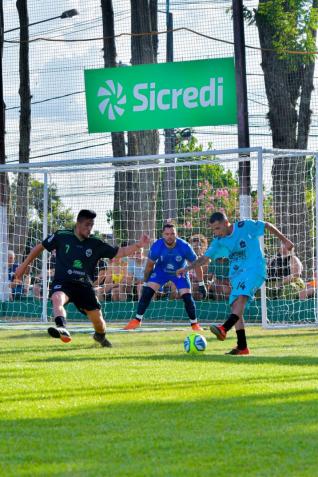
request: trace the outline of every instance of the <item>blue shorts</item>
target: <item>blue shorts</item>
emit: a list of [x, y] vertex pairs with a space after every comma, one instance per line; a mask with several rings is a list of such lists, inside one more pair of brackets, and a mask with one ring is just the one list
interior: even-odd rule
[[153, 282], [158, 284], [161, 286], [165, 285], [168, 281], [170, 281], [175, 284], [176, 288], [179, 290], [183, 288], [186, 288], [191, 289], [191, 284], [188, 276], [182, 277], [178, 277], [175, 275], [170, 274], [160, 270], [154, 270], [152, 274], [150, 276], [148, 280], [148, 282]]
[[232, 289], [229, 298], [229, 302], [230, 306], [239, 296], [247, 296], [249, 299], [247, 304], [250, 304], [253, 299], [256, 292], [262, 285], [266, 279], [262, 276], [256, 275], [248, 271], [239, 273], [234, 277], [230, 279]]

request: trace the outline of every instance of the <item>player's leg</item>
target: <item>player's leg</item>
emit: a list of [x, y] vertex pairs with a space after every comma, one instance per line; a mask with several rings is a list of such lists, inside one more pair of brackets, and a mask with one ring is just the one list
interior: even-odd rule
[[260, 287], [264, 281], [264, 278], [249, 272], [246, 272], [238, 276], [231, 282], [232, 288], [231, 293], [229, 298], [229, 302], [231, 306], [231, 313], [222, 325], [211, 325], [210, 330], [221, 341], [225, 341], [227, 333], [234, 325], [236, 329], [237, 341], [237, 347], [230, 351], [228, 354], [240, 355], [249, 354], [247, 344], [243, 317], [246, 306], [252, 301], [256, 292]]
[[69, 301], [69, 297], [62, 289], [62, 284], [53, 284], [52, 291], [51, 299], [53, 307], [53, 314], [56, 327], [49, 327], [48, 332], [51, 337], [60, 339], [64, 342], [70, 342], [71, 338], [70, 334], [66, 328], [66, 312], [64, 306]]
[[142, 289], [141, 296], [138, 302], [136, 316], [131, 320], [129, 322], [124, 328], [126, 330], [132, 330], [138, 328], [141, 324], [143, 316], [149, 305], [154, 295], [159, 289], [162, 284], [163, 283], [159, 283], [151, 281], [144, 285]]
[[190, 286], [186, 277], [181, 277], [173, 280], [174, 283], [179, 291], [180, 296], [183, 300], [186, 312], [189, 318], [191, 326], [194, 331], [201, 331], [202, 329], [198, 322], [197, 318], [196, 309], [196, 305], [192, 295]]
[[237, 338], [237, 347], [225, 354], [240, 355], [249, 354], [249, 350], [247, 345], [247, 341], [245, 331], [244, 319], [243, 317], [245, 308], [250, 298], [249, 296], [241, 295], [234, 301], [231, 308], [232, 314], [239, 317], [239, 319], [235, 321], [235, 327]]
[[103, 347], [112, 347], [112, 345], [110, 341], [106, 338], [106, 324], [101, 311], [99, 308], [92, 310], [86, 310], [84, 309], [85, 314], [86, 314], [92, 323], [95, 331], [93, 338], [96, 341]]

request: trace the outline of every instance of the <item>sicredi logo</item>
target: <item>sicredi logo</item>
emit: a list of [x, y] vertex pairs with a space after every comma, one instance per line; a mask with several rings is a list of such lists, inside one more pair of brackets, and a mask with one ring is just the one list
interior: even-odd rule
[[[132, 92], [133, 98], [136, 102], [132, 108], [133, 112], [154, 111], [157, 109], [163, 111], [172, 109], [176, 110], [181, 105], [188, 109], [198, 108], [200, 106], [204, 108], [223, 105], [223, 76], [216, 78], [210, 78], [208, 85], [198, 88], [191, 86], [184, 88], [179, 88], [167, 89], [169, 88], [156, 89], [156, 82], [146, 83], [139, 83], [134, 86]], [[118, 82], [116, 86], [112, 80], [105, 80], [107, 87], [99, 87], [98, 94], [99, 97], [107, 97], [98, 105], [101, 114], [108, 113], [108, 119], [115, 120], [116, 116], [122, 116], [125, 110], [121, 106], [127, 103], [126, 93], [124, 94], [122, 85]]]
[[212, 125], [235, 124], [237, 120], [236, 107], [236, 90], [234, 64], [233, 58], [220, 58], [215, 59], [157, 64], [137, 65], [124, 68], [107, 68], [85, 71], [85, 81], [86, 103], [89, 132], [111, 132], [130, 131]]

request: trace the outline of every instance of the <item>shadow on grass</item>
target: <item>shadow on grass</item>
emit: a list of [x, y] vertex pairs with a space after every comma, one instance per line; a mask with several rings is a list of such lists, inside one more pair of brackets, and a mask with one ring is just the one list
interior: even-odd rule
[[[318, 408], [317, 399], [300, 390], [296, 393], [252, 395], [241, 398], [236, 397], [201, 399], [175, 401], [112, 402], [104, 402], [98, 405], [83, 405], [79, 408], [62, 406], [54, 416], [23, 419], [0, 419], [0, 431], [1, 469], [7, 471], [2, 475], [30, 475], [92, 477], [108, 475], [118, 477], [179, 477], [183, 475], [209, 477], [234, 475], [238, 477], [255, 476], [277, 477], [284, 475], [311, 477], [317, 473], [316, 433], [312, 423], [316, 420]], [[186, 391], [187, 387], [181, 383], [168, 388]], [[85, 396], [90, 388], [81, 390]], [[282, 402], [275, 402], [275, 398], [282, 398]], [[165, 388], [157, 385], [164, 392]]]

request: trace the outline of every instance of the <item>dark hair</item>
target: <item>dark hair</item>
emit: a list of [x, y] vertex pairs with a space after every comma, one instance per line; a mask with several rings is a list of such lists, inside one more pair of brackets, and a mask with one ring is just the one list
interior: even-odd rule
[[86, 219], [95, 219], [95, 218], [97, 214], [93, 211], [92, 210], [82, 209], [78, 214], [77, 218], [77, 222], [80, 222]]
[[176, 228], [175, 224], [171, 223], [167, 223], [163, 225], [163, 227], [162, 231], [163, 233], [165, 229], [170, 228], [168, 229], [175, 228]]
[[218, 222], [223, 222], [228, 220], [226, 214], [221, 212], [214, 212], [211, 216], [209, 220], [209, 223], [212, 224], [215, 222], [220, 221]]

